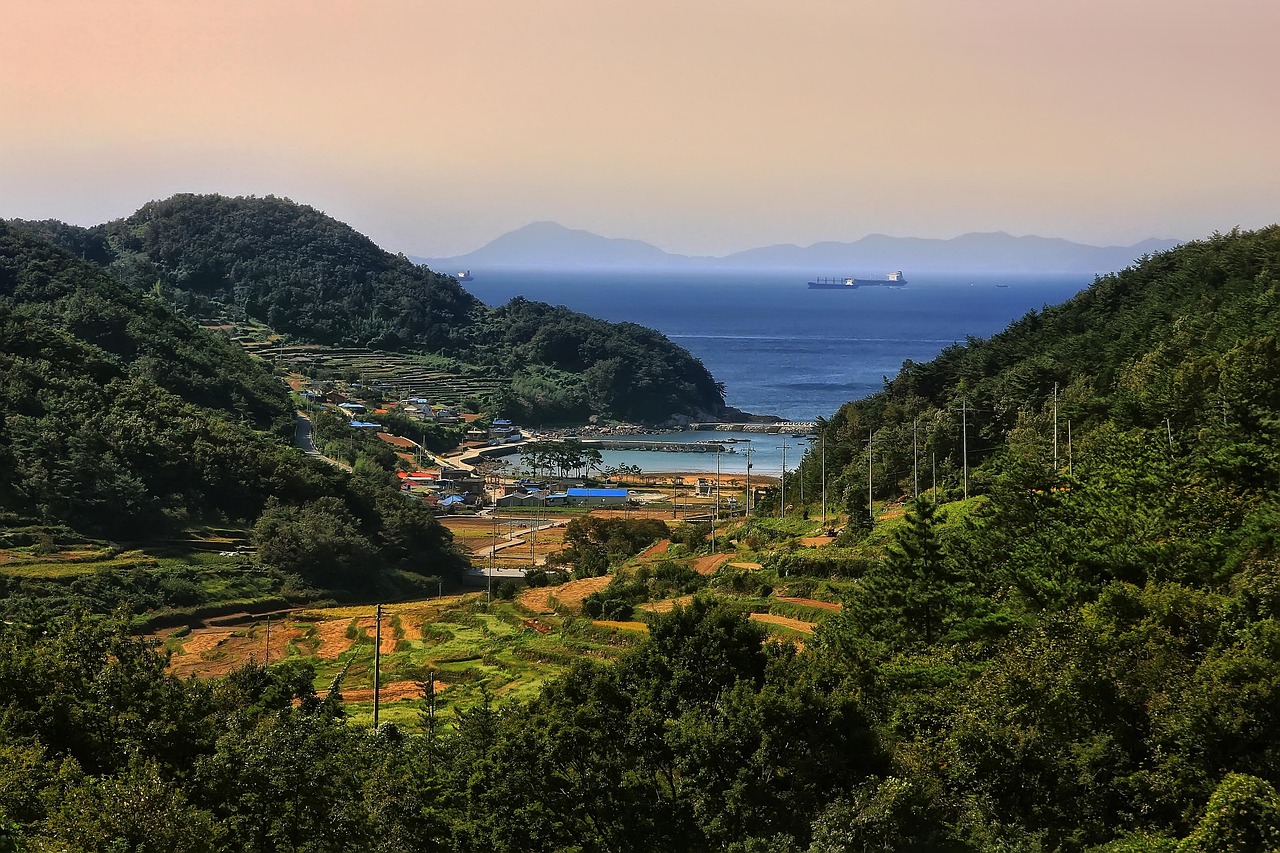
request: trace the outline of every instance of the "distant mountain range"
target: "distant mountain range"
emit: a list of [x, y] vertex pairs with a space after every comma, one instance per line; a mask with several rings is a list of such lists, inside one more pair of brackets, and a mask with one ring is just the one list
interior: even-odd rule
[[966, 234], [952, 239], [897, 237], [875, 234], [850, 242], [823, 242], [804, 247], [788, 243], [746, 250], [721, 257], [701, 257], [673, 254], [640, 240], [610, 238], [548, 222], [536, 222], [501, 236], [471, 253], [451, 258], [411, 258], [439, 272], [509, 268], [536, 269], [646, 268], [665, 269], [784, 269], [831, 275], [874, 274], [901, 268], [909, 275], [923, 271], [942, 272], [1104, 273], [1126, 268], [1140, 257], [1174, 247], [1179, 241], [1167, 239], [1148, 239], [1130, 246], [1094, 246], [1056, 238], [1011, 235], [1003, 232]]

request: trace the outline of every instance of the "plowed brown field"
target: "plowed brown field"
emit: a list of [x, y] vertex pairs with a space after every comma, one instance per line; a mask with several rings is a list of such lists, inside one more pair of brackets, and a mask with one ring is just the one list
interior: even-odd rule
[[[386, 703], [409, 699], [420, 699], [423, 695], [418, 683], [413, 681], [400, 681], [382, 684], [379, 693], [379, 703]], [[349, 702], [367, 703], [373, 701], [373, 689], [369, 688], [345, 689], [340, 690], [344, 701]], [[450, 685], [437, 681], [433, 683], [437, 693], [443, 692]]]
[[[226, 675], [252, 658], [262, 662], [266, 652], [265, 631], [225, 628], [207, 628], [194, 630], [183, 642], [180, 649], [172, 654], [169, 670], [180, 678], [195, 675], [202, 677], [216, 677]], [[288, 643], [302, 636], [302, 632], [283, 628], [278, 631], [273, 627], [271, 638], [271, 659], [278, 660], [285, 656]]]
[[672, 543], [668, 538], [656, 543], [643, 551], [639, 556], [642, 558], [652, 558], [666, 553]]
[[352, 620], [344, 619], [335, 619], [318, 623], [315, 627], [320, 643], [315, 653], [316, 657], [326, 660], [335, 660], [352, 645], [353, 640], [345, 636]]
[[667, 613], [674, 609], [675, 605], [686, 606], [693, 600], [693, 595], [684, 595], [676, 598], [644, 603], [639, 605], [639, 609], [658, 614]]
[[714, 574], [717, 569], [732, 558], [732, 554], [715, 554], [701, 557], [694, 561], [692, 568], [700, 574], [707, 575]]
[[520, 593], [517, 600], [522, 607], [534, 612], [543, 612], [553, 609], [549, 600], [552, 596], [563, 606], [575, 609], [580, 608], [583, 600], [589, 595], [602, 589], [608, 585], [613, 577], [607, 575], [603, 576], [569, 581], [558, 586], [543, 587], [527, 589]]

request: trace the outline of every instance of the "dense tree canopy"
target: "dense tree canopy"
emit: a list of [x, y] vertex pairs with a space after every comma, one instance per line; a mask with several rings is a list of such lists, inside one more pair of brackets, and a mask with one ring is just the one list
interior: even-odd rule
[[[115, 539], [143, 539], [206, 518], [253, 523], [273, 499], [275, 514], [304, 513], [319, 500], [337, 506], [367, 543], [366, 576], [344, 575], [348, 586], [368, 586], [380, 568], [437, 559], [447, 574], [460, 566], [447, 535], [421, 506], [408, 506], [390, 485], [380, 488], [303, 457], [290, 447], [294, 415], [283, 385], [238, 346], [179, 317], [164, 301], [125, 287], [100, 268], [78, 260], [29, 234], [29, 230], [0, 223], [0, 510], [28, 523], [63, 524], [79, 532]], [[315, 560], [290, 559], [288, 568], [316, 580], [332, 580], [318, 554]]]
[[500, 401], [502, 414], [543, 423], [580, 422], [590, 415], [655, 422], [677, 415], [721, 412], [724, 395], [701, 362], [660, 334], [635, 324], [605, 322], [558, 307], [516, 299], [503, 308], [489, 310], [455, 281], [383, 250], [353, 229], [308, 206], [272, 196], [230, 198], [217, 195], [181, 195], [148, 204], [129, 217], [87, 230], [48, 222], [25, 224], [76, 254], [104, 264], [123, 281], [142, 291], [157, 289], [189, 313], [221, 310], [258, 320], [298, 340], [377, 349], [426, 351], [482, 366], [510, 380], [509, 391]]

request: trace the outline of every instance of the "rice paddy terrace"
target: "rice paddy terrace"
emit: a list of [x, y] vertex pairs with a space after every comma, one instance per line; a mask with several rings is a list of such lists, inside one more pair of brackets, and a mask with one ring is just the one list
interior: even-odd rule
[[315, 379], [338, 378], [388, 390], [400, 395], [420, 394], [439, 402], [459, 402], [470, 396], [486, 398], [507, 386], [508, 380], [483, 367], [461, 364], [448, 359], [424, 354], [386, 351], [359, 347], [332, 347], [319, 344], [286, 344], [268, 327], [255, 323], [231, 323], [218, 319], [205, 321], [205, 327], [228, 333], [249, 352], [275, 365], [289, 368]]
[[450, 371], [432, 363], [432, 359], [426, 356], [361, 348], [344, 348], [305, 344], [279, 346], [267, 341], [242, 342], [250, 352], [317, 378], [328, 376], [344, 378], [366, 385], [388, 389], [402, 395], [419, 394], [443, 401], [459, 401], [469, 396], [487, 397], [504, 388], [508, 381], [482, 368], [464, 368], [460, 371]]

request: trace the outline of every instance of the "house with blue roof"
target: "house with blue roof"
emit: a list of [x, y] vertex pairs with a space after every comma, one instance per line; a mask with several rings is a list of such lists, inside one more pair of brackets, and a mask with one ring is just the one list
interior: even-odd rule
[[571, 505], [594, 506], [619, 506], [625, 504], [630, 493], [625, 489], [589, 488], [568, 488], [567, 493], [567, 503]]

